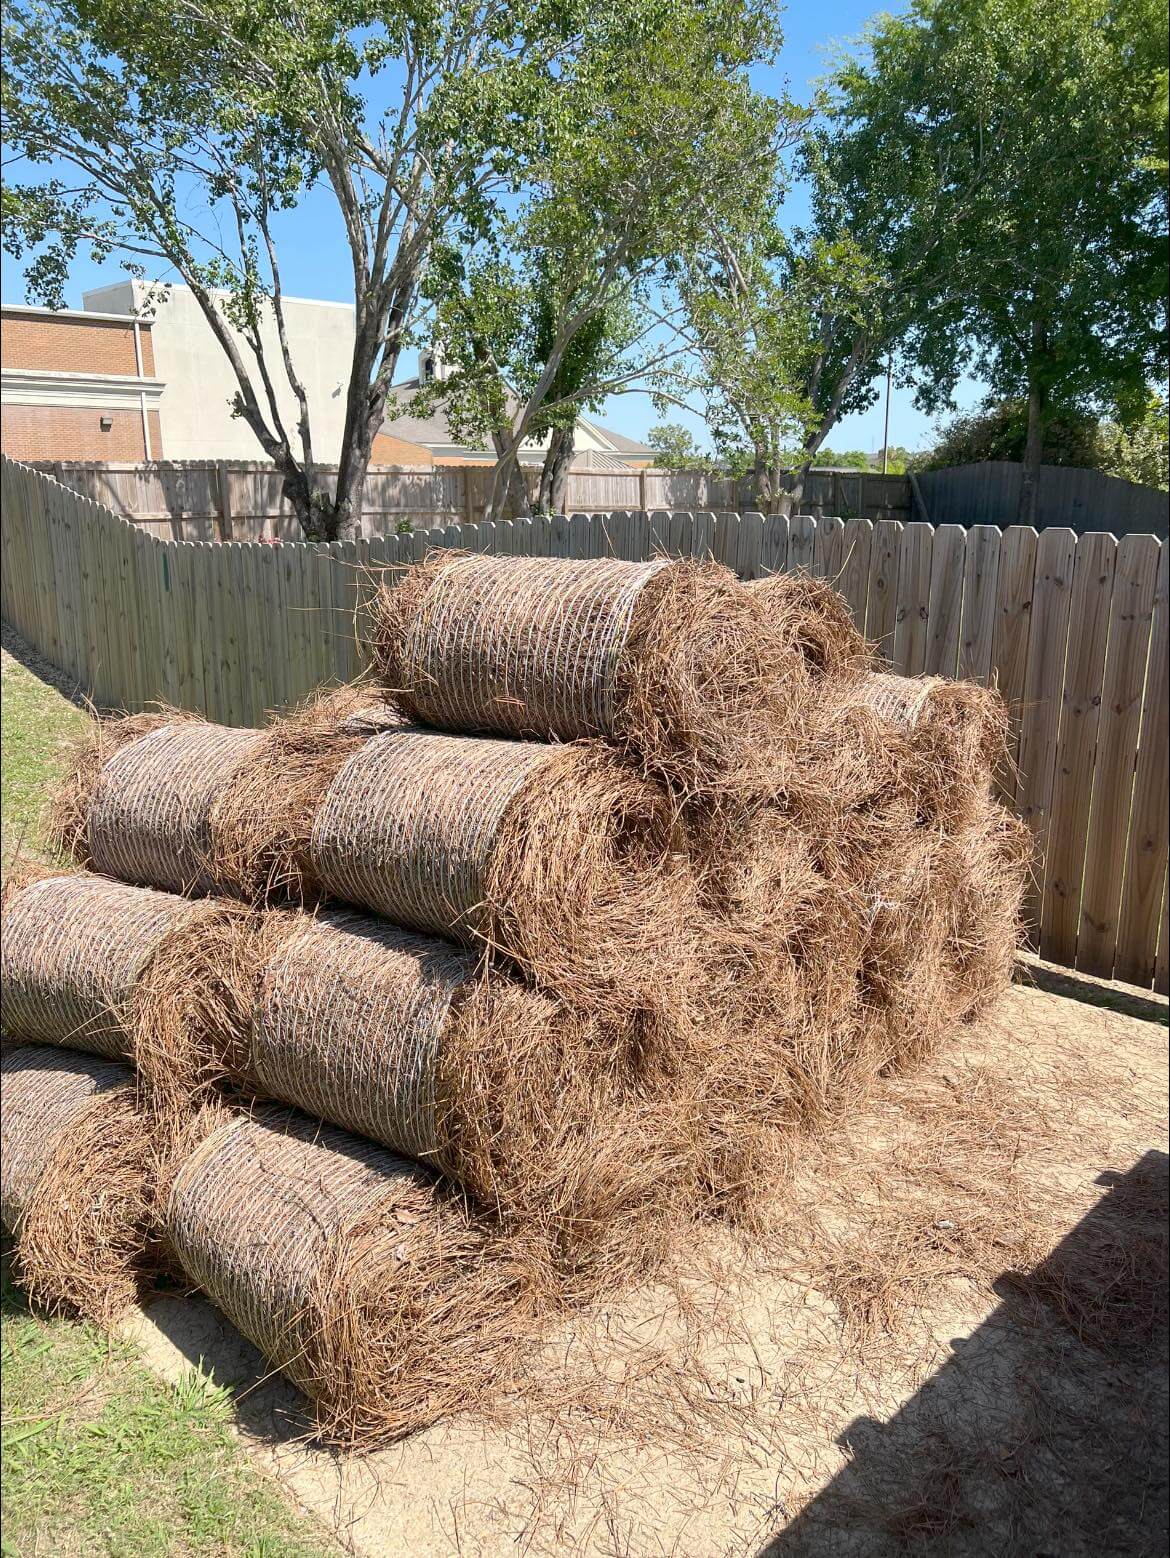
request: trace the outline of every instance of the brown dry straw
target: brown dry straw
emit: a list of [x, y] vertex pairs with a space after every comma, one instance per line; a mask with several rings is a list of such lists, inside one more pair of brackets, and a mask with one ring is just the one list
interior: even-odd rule
[[255, 731], [213, 725], [191, 717], [174, 718], [170, 713], [100, 723], [69, 772], [55, 805], [53, 831], [75, 860], [121, 880], [178, 892], [208, 892], [215, 887], [207, 868], [211, 848], [210, 813], [217, 798], [230, 789], [259, 736]]
[[365, 1141], [300, 1117], [266, 1112], [254, 1118], [236, 1116], [214, 1130], [177, 1169], [166, 1212], [166, 1233], [186, 1272], [262, 1352], [315, 1400], [322, 1436], [351, 1445], [394, 1439], [486, 1400], [493, 1386], [504, 1382], [532, 1331], [537, 1296], [521, 1242], [484, 1233], [457, 1198], [440, 1191], [412, 1166]]
[[770, 574], [747, 585], [764, 602], [768, 613], [783, 625], [793, 649], [780, 668], [782, 674], [790, 674], [798, 656], [812, 679], [830, 679], [859, 675], [870, 667], [870, 648], [855, 624], [847, 601], [830, 583], [802, 572]]
[[409, 571], [397, 587], [380, 589], [372, 603], [373, 663], [405, 712], [430, 724], [454, 730], [562, 739], [602, 735], [637, 753], [647, 768], [691, 794], [731, 785], [741, 789], [765, 780], [778, 723], [793, 714], [784, 667], [796, 659], [787, 625], [728, 570], [716, 564], [499, 558], [441, 551]]
[[888, 732], [891, 728], [905, 735], [908, 754], [903, 761], [904, 781], [915, 797], [923, 816], [952, 827], [966, 825], [975, 819], [979, 801], [989, 788], [994, 773], [1006, 770], [1009, 717], [1005, 702], [995, 689], [974, 682], [932, 677], [907, 678], [887, 673], [873, 673], [864, 678], [855, 691], [857, 708], [871, 710]]
[[152, 1103], [185, 1106], [195, 1090], [218, 1074], [203, 1067], [206, 1031], [237, 1032], [250, 1004], [246, 991], [251, 972], [241, 928], [247, 917], [243, 907], [212, 900], [196, 901], [87, 874], [44, 877], [10, 894], [4, 905], [0, 964], [5, 1032], [16, 1040], [60, 1045], [137, 1060]]
[[290, 714], [274, 720], [250, 748], [231, 785], [218, 798], [209, 819], [213, 876], [220, 890], [251, 902], [312, 901], [322, 893], [312, 874], [307, 843], [322, 796], [345, 762], [374, 735], [390, 730], [403, 721], [377, 691], [360, 682], [312, 695]]
[[133, 1300], [149, 1267], [148, 1170], [151, 1152], [150, 1132], [137, 1106], [133, 1074], [123, 1065], [71, 1052], [24, 1045], [7, 1051], [0, 1061], [0, 1207], [5, 1225], [15, 1234], [16, 1275], [37, 1307], [110, 1324]]
[[317, 917], [272, 912], [254, 956], [262, 973], [240, 1079], [250, 1091], [303, 1109], [433, 1165], [462, 1185], [477, 1202], [513, 1222], [528, 1221], [560, 1268], [592, 1283], [647, 1261], [669, 1213], [687, 1194], [685, 1145], [675, 1138], [682, 1112], [675, 1097], [661, 1091], [645, 1100], [637, 1036], [599, 1028], [556, 1002], [494, 971], [479, 970], [471, 953], [347, 911], [325, 911]]
[[673, 809], [662, 788], [634, 773], [599, 742], [556, 744], [493, 740], [406, 728], [374, 739], [354, 752], [325, 795], [313, 825], [310, 846], [312, 876], [333, 896], [373, 909], [400, 924], [502, 952], [538, 984], [619, 1020], [684, 999], [695, 983], [687, 939], [696, 928], [696, 894]]
[[948, 913], [943, 958], [953, 993], [955, 1018], [968, 1022], [984, 1015], [1005, 995], [1011, 983], [1016, 954], [1023, 941], [1022, 904], [1035, 861], [1034, 839], [1025, 822], [986, 795], [975, 806], [971, 823], [948, 840], [943, 851], [943, 870], [947, 877]]

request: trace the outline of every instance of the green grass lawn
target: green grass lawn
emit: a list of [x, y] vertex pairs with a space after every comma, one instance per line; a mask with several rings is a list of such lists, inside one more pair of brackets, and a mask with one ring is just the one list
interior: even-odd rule
[[[134, 1349], [88, 1326], [31, 1315], [9, 1282], [6, 1264], [0, 1318], [0, 1359], [3, 1371], [2, 1456], [3, 1558], [105, 1554], [113, 1558], [198, 1558], [208, 1555], [255, 1558], [314, 1558], [341, 1549], [291, 1509], [274, 1483], [255, 1469], [231, 1431], [231, 1398], [195, 1368], [174, 1386], [161, 1383], [138, 1362]], [[3, 848], [5, 865], [17, 847], [43, 854], [36, 822], [46, 786], [60, 761], [61, 742], [82, 725], [82, 713], [5, 652], [3, 659]]]

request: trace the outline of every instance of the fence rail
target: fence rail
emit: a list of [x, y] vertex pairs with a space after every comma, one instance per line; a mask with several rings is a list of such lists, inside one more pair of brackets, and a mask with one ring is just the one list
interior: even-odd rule
[[157, 538], [25, 466], [3, 459], [3, 615], [38, 651], [77, 680], [99, 704], [139, 708], [159, 698], [230, 724], [250, 724], [328, 680], [358, 673], [366, 571], [411, 562], [438, 545], [517, 555], [716, 558], [747, 578], [797, 568], [836, 581], [859, 625], [897, 670], [997, 681], [1016, 714], [1012, 748], [1017, 772], [1000, 776], [1000, 794], [1028, 820], [1045, 860], [1029, 910], [1033, 937], [1042, 957], [1104, 976], [1167, 989], [1167, 544], [1151, 536], [977, 527], [685, 510], [579, 512], [549, 520], [464, 524], [330, 545], [185, 542]]
[[[205, 461], [201, 462], [31, 462], [32, 466], [74, 491], [139, 524], [160, 538], [187, 541], [300, 540], [297, 522], [281, 492], [282, 481], [271, 462]], [[364, 495], [363, 538], [396, 533], [399, 525], [428, 527], [440, 523], [478, 523], [483, 519], [490, 493], [493, 466], [484, 463], [429, 467], [370, 467]], [[566, 510], [732, 509], [750, 505], [749, 483], [701, 471], [599, 470], [583, 466], [570, 471], [567, 481]], [[804, 499], [810, 510], [857, 516], [909, 519], [911, 499], [907, 478], [868, 472], [810, 472]], [[533, 502], [538, 494], [539, 471], [523, 469]], [[335, 476], [336, 467], [321, 467], [323, 478]]]

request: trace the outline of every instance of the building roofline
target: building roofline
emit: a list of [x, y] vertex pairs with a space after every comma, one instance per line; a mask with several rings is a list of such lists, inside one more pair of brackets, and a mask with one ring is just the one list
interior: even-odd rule
[[100, 323], [137, 324], [148, 329], [154, 321], [149, 317], [123, 313], [104, 312], [81, 309], [53, 309], [45, 307], [2, 303], [0, 307], [0, 314], [16, 314], [74, 321]]
[[[132, 286], [138, 285], [146, 289], [157, 287], [191, 294], [191, 288], [180, 282], [156, 281], [152, 282], [137, 278], [126, 278], [125, 281], [117, 281], [87, 289], [83, 292], [82, 297], [94, 296], [128, 284]], [[301, 297], [296, 295], [282, 294], [283, 302], [305, 304], [332, 309], [341, 309], [351, 313], [355, 313], [354, 304], [329, 300]], [[212, 291], [218, 295], [226, 295], [227, 289], [216, 288]], [[128, 315], [113, 315], [107, 317], [122, 318], [135, 317]], [[95, 313], [94, 317], [100, 317]]]

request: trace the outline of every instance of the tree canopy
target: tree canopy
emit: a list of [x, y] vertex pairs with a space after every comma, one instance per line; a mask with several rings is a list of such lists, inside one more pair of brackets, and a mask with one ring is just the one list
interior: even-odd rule
[[[262, 6], [234, 0], [12, 0], [3, 23], [5, 137], [24, 165], [5, 191], [5, 245], [15, 257], [30, 257], [29, 284], [37, 299], [59, 306], [70, 263], [80, 249], [124, 259], [142, 275], [174, 274], [191, 288], [237, 377], [235, 408], [285, 476], [285, 489], [309, 536], [343, 533], [359, 516], [365, 472], [401, 351], [420, 317], [424, 276], [436, 308], [454, 291], [453, 256], [471, 279], [509, 275], [501, 298], [493, 282], [470, 292], [507, 314], [511, 285], [541, 282], [528, 299], [523, 351], [531, 358], [550, 339], [543, 391], [574, 369], [569, 347], [604, 313], [611, 341], [619, 314], [597, 290], [597, 274], [622, 266], [635, 277], [649, 232], [667, 233], [690, 199], [694, 159], [682, 167], [680, 124], [701, 130], [708, 76], [666, 69], [673, 56], [738, 81], [743, 63], [770, 46], [769, 6], [723, 7], [730, 36], [705, 43], [696, 0], [406, 0], [270, 0]], [[324, 491], [307, 399], [284, 323], [279, 217], [312, 191], [326, 196], [347, 243], [357, 326], [339, 468], [332, 491]], [[608, 249], [598, 250], [591, 230], [616, 204], [623, 225]], [[260, 328], [266, 318], [276, 323], [279, 351], [266, 350]], [[639, 73], [636, 61], [657, 60], [661, 69]], [[511, 263], [517, 245], [531, 265]]]

